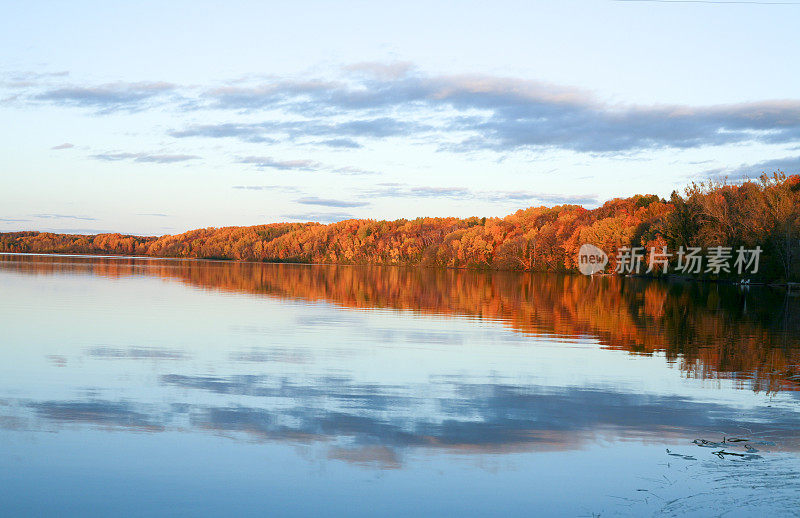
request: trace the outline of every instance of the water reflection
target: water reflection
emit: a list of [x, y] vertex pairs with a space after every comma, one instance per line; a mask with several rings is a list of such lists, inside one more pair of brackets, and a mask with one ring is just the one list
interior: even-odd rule
[[[402, 493], [411, 504], [427, 494], [426, 505], [452, 515], [541, 512], [548, 515], [682, 513], [749, 509], [755, 514], [791, 514], [799, 487], [797, 452], [800, 448], [798, 301], [781, 292], [764, 289], [617, 279], [392, 268], [280, 265], [144, 259], [0, 256], [0, 463], [18, 467], [0, 475], [0, 501], [43, 514], [62, 514], [30, 495], [53, 479], [65, 486], [88, 473], [122, 474], [140, 485], [136, 494], [156, 495], [166, 473], [202, 457], [205, 465], [173, 475], [196, 485], [198, 497], [181, 508], [183, 513], [208, 514], [230, 514], [238, 502], [264, 503], [264, 487], [285, 487], [292, 499], [281, 501], [277, 513], [354, 515], [353, 499], [335, 497], [357, 489], [357, 498], [373, 498], [371, 511], [391, 504], [395, 515], [415, 514], [396, 499]], [[100, 498], [113, 501], [114, 486], [101, 479], [93, 491], [72, 491], [60, 501], [69, 509], [96, 509]], [[242, 492], [209, 507], [208, 498], [229, 482], [213, 478], [229, 464], [236, 467]], [[169, 498], [135, 501], [144, 514], [153, 514]], [[363, 473], [375, 474], [367, 492]]]
[[[554, 451], [582, 448], [587, 442], [624, 439], [658, 443], [677, 438], [711, 438], [721, 442], [725, 433], [749, 437], [743, 444], [731, 443], [727, 447], [739, 449], [766, 441], [782, 450], [800, 450], [796, 430], [800, 429], [800, 410], [782, 405], [748, 408], [732, 403], [701, 401], [686, 396], [626, 393], [608, 389], [572, 387], [562, 388], [525, 385], [467, 383], [455, 377], [420, 387], [396, 387], [377, 384], [359, 384], [345, 378], [312, 379], [299, 386], [296, 380], [249, 375], [222, 377], [169, 374], [159, 377], [162, 386], [189, 390], [180, 400], [191, 402], [165, 404], [88, 398], [78, 401], [47, 401], [5, 400], [0, 405], [14, 413], [6, 424], [18, 429], [23, 422], [35, 429], [47, 429], [61, 425], [91, 425], [145, 432], [186, 429], [215, 432], [229, 436], [239, 434], [250, 440], [334, 444], [332, 455], [358, 451], [359, 462], [367, 462], [366, 451], [380, 454], [375, 461], [381, 464], [389, 453], [395, 466], [406, 449], [421, 447], [461, 453], [470, 452]], [[228, 397], [228, 404], [210, 404], [204, 397], [194, 397], [193, 390]]]
[[[591, 337], [607, 348], [647, 354], [663, 351], [667, 360], [677, 362], [688, 375], [702, 378], [731, 377], [756, 390], [776, 391], [800, 389], [800, 299], [779, 289], [696, 283], [669, 283], [638, 279], [610, 277], [604, 278], [413, 268], [272, 264], [114, 258], [94, 258], [0, 255], [2, 269], [40, 275], [85, 273], [112, 278], [141, 275], [177, 280], [200, 288], [256, 294], [290, 300], [326, 301], [350, 308], [387, 308], [439, 315], [459, 315], [502, 322], [522, 334], [567, 337]], [[428, 336], [428, 340], [452, 342], [452, 336]], [[312, 325], [316, 323], [305, 318], [297, 325]]]

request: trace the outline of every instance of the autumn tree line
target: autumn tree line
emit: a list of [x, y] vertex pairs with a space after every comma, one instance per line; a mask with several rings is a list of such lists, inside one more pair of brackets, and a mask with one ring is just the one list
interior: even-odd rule
[[800, 176], [778, 173], [736, 185], [720, 181], [693, 183], [681, 193], [673, 192], [668, 201], [652, 194], [613, 199], [591, 211], [577, 205], [526, 208], [501, 218], [424, 218], [383, 221], [356, 219], [329, 224], [309, 223], [280, 223], [243, 227], [203, 228], [176, 235], [149, 237], [115, 234], [77, 235], [31, 232], [0, 233], [0, 252], [134, 255], [179, 258], [195, 258], [277, 262], [396, 265], [484, 269], [567, 272], [577, 270], [578, 250], [583, 243], [592, 243], [609, 254], [608, 273], [615, 270], [617, 252], [624, 247], [660, 248], [699, 247], [762, 248], [758, 278], [769, 280], [799, 280], [800, 272]]

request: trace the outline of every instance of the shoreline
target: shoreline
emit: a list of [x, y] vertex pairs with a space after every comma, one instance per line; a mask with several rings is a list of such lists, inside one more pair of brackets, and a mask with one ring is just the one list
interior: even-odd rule
[[[28, 252], [0, 252], [0, 256], [62, 257], [97, 259], [137, 259], [153, 261], [158, 260], [250, 264], [325, 266], [368, 267], [417, 268], [448, 270], [462, 270], [478, 272], [494, 272], [540, 274], [583, 275], [576, 271], [544, 271], [438, 266], [362, 263], [333, 263], [278, 261], [256, 261], [233, 259], [157, 256], [118, 254], [88, 254]], [[637, 274], [596, 273], [585, 277], [594, 278], [615, 277], [640, 279], [654, 281], [685, 283], [708, 283], [747, 287], [783, 288], [790, 292], [797, 288], [800, 292], [800, 282], [757, 282], [746, 284], [732, 280], [722, 279], [695, 278], [672, 274], [661, 276], [650, 276]]]

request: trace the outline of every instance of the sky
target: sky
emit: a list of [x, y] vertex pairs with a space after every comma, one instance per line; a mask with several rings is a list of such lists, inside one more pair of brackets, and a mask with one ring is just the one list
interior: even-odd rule
[[551, 2], [201, 2], [2, 2], [0, 10], [0, 231], [39, 230], [81, 233], [117, 232], [151, 235], [175, 234], [194, 228], [293, 221], [329, 222], [352, 218], [393, 219], [426, 216], [503, 216], [530, 206], [576, 203], [591, 209], [614, 197], [648, 193], [665, 197], [692, 182], [726, 177], [733, 182], [777, 170], [800, 173], [800, 41], [796, 36], [800, 2], [630, 1], [599, 0]]

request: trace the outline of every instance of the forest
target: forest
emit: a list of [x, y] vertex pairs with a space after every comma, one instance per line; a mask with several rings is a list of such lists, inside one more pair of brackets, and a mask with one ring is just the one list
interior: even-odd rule
[[[698, 247], [706, 251], [713, 247], [762, 249], [756, 280], [795, 281], [800, 280], [800, 176], [777, 173], [737, 184], [714, 180], [691, 184], [681, 193], [674, 191], [668, 200], [655, 195], [637, 195], [627, 198], [615, 198], [592, 210], [576, 205], [526, 208], [504, 217], [437, 218], [427, 217], [389, 221], [354, 219], [330, 224], [310, 223], [276, 223], [244, 227], [203, 228], [175, 235], [148, 237], [118, 234], [76, 235], [32, 231], [0, 233], [0, 253], [46, 253], [99, 254], [273, 262], [394, 265], [503, 270], [566, 272], [577, 271], [578, 248], [588, 242], [605, 251], [610, 258], [605, 272], [615, 272], [618, 252], [624, 247], [663, 248]], [[714, 278], [735, 278], [735, 272], [701, 273], [696, 276]]]

